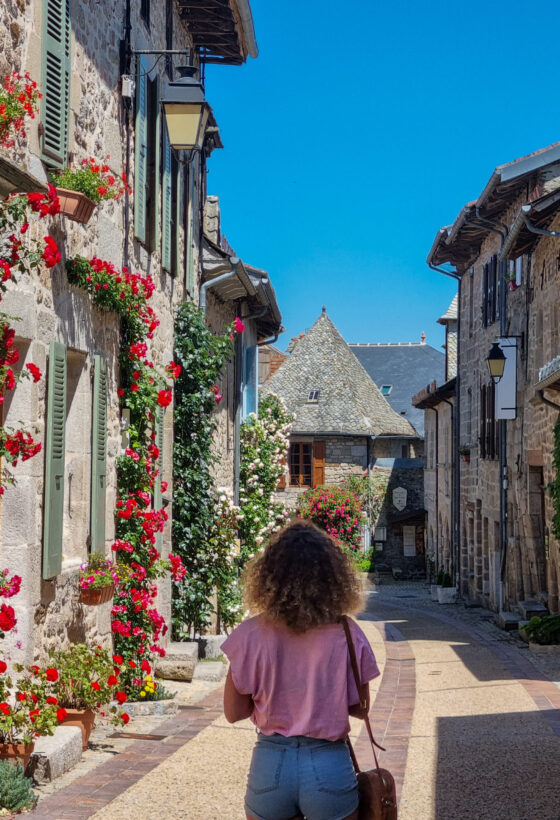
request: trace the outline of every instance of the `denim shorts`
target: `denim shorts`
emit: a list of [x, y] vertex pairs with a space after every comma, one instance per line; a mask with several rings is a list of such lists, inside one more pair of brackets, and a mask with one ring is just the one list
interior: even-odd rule
[[357, 780], [346, 741], [330, 741], [301, 736], [287, 737], [277, 734], [269, 736], [259, 734], [253, 753], [249, 774], [245, 802], [246, 812], [257, 820], [290, 820], [300, 813], [308, 820], [343, 820], [354, 812], [358, 806], [358, 789]]

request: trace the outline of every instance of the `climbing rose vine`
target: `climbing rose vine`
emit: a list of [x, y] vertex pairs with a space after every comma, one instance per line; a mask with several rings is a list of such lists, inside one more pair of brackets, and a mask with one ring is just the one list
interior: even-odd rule
[[188, 572], [183, 582], [173, 584], [173, 631], [176, 639], [186, 639], [207, 626], [214, 611], [212, 596], [217, 591], [219, 619], [227, 623], [236, 615], [239, 602], [236, 584], [236, 570], [232, 556], [237, 536], [236, 519], [240, 511], [234, 509], [226, 490], [215, 490], [212, 470], [219, 457], [213, 447], [213, 435], [216, 425], [216, 415], [212, 412], [223, 398], [218, 384], [226, 364], [233, 354], [235, 335], [244, 331], [240, 318], [220, 334], [212, 334], [201, 311], [191, 303], [185, 303], [179, 308], [175, 326], [175, 360], [182, 368], [175, 387], [174, 436], [174, 495], [173, 540], [175, 550], [182, 558]]
[[288, 413], [282, 400], [272, 393], [259, 401], [258, 414], [251, 413], [242, 425], [241, 434], [240, 504], [242, 516], [240, 523], [240, 537], [242, 546], [241, 557], [242, 564], [262, 547], [264, 541], [285, 522], [288, 515], [283, 504], [276, 500], [275, 494], [279, 481], [286, 469], [286, 460], [289, 443], [289, 435], [295, 416]]
[[116, 539], [112, 546], [117, 562], [116, 572], [117, 580], [112, 613], [115, 652], [126, 660], [122, 681], [127, 691], [135, 691], [141, 683], [140, 672], [143, 662], [155, 655], [165, 656], [165, 651], [160, 643], [167, 630], [167, 625], [155, 605], [157, 594], [156, 580], [169, 571], [178, 584], [184, 579], [185, 571], [178, 555], [162, 560], [158, 547], [158, 535], [163, 532], [168, 516], [164, 509], [154, 509], [153, 501], [155, 491], [159, 486], [162, 494], [168, 489], [160, 474], [160, 453], [156, 441], [155, 421], [159, 408], [167, 406], [172, 400], [171, 383], [181, 374], [180, 366], [171, 361], [162, 373], [151, 360], [148, 344], [160, 322], [149, 302], [155, 288], [151, 277], [139, 275], [125, 268], [118, 269], [108, 261], [76, 257], [67, 261], [67, 274], [70, 282], [88, 292], [96, 306], [117, 313], [121, 320], [120, 386], [118, 392], [122, 407], [129, 410], [128, 446], [117, 461]]

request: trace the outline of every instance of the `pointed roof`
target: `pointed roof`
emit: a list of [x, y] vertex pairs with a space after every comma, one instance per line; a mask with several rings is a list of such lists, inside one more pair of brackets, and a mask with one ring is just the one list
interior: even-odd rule
[[450, 321], [456, 321], [458, 317], [458, 295], [456, 294], [453, 298], [445, 314], [436, 321], [441, 324], [445, 324]]
[[[292, 431], [293, 434], [323, 434], [416, 436], [416, 432], [409, 422], [393, 410], [344, 340], [324, 310], [307, 334], [299, 340], [293, 351], [262, 388], [263, 395], [274, 393], [284, 400], [289, 411], [297, 415]], [[309, 401], [311, 391], [319, 391], [316, 401]]]

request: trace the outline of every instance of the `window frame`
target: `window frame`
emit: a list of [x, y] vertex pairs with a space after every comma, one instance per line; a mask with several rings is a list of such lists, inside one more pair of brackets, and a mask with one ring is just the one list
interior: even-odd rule
[[[309, 488], [313, 487], [313, 441], [302, 441], [300, 442], [291, 442], [289, 447], [288, 460], [289, 484], [290, 488]], [[302, 471], [304, 456], [303, 448], [309, 448], [309, 474]], [[299, 456], [297, 466], [297, 472], [294, 468], [294, 453], [298, 450]], [[302, 480], [309, 475], [309, 482]]]

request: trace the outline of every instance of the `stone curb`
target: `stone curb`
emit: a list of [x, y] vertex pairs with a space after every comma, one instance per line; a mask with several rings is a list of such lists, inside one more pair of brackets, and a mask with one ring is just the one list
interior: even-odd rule
[[32, 777], [36, 783], [47, 783], [59, 777], [64, 773], [79, 763], [82, 756], [82, 737], [81, 728], [74, 726], [65, 726], [61, 725], [56, 728], [53, 735], [40, 737], [36, 740], [35, 747], [28, 766], [27, 774]]
[[178, 702], [174, 699], [167, 699], [169, 700], [141, 702], [127, 702], [119, 707], [131, 717], [136, 716], [157, 715], [176, 714], [178, 710]]

